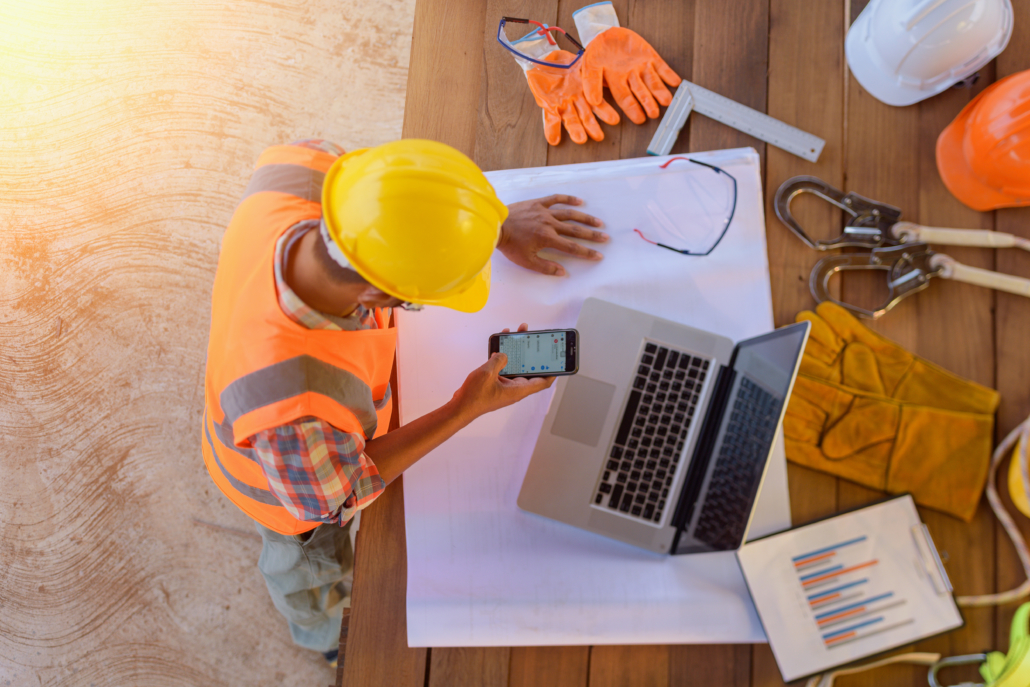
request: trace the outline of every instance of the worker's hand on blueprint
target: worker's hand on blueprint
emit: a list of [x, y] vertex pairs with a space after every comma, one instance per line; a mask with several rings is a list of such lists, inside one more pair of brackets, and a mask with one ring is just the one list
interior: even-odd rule
[[[477, 417], [513, 404], [528, 396], [548, 388], [552, 385], [556, 377], [516, 378], [512, 379], [501, 377], [500, 373], [507, 364], [507, 356], [503, 353], [494, 353], [486, 363], [471, 373], [458, 391], [454, 395], [454, 400], [458, 403], [461, 413], [469, 422]], [[529, 325], [522, 323], [517, 331], [527, 331]], [[506, 328], [501, 331], [506, 334], [510, 330]]]
[[539, 252], [544, 249], [551, 249], [589, 260], [599, 261], [603, 258], [602, 254], [572, 240], [576, 238], [601, 243], [608, 242], [609, 236], [605, 233], [588, 227], [603, 227], [602, 221], [590, 215], [568, 207], [553, 207], [557, 205], [581, 205], [583, 201], [572, 196], [561, 194], [556, 194], [548, 197], [509, 204], [509, 216], [502, 226], [498, 249], [512, 262], [528, 269], [549, 275], [563, 276], [567, 273], [561, 264], [540, 257]]

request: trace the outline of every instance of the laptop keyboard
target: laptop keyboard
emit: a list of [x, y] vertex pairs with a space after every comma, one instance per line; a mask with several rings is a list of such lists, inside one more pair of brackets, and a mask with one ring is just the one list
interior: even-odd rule
[[637, 373], [615, 438], [609, 450], [594, 503], [645, 521], [658, 523], [666, 507], [671, 486], [689, 428], [694, 418], [700, 391], [708, 371], [709, 361], [670, 348], [647, 342], [637, 364]]
[[780, 407], [779, 400], [746, 377], [742, 379], [705, 497], [705, 502], [694, 532], [694, 537], [720, 550], [737, 547], [747, 523], [754, 484], [758, 480], [777, 425]]

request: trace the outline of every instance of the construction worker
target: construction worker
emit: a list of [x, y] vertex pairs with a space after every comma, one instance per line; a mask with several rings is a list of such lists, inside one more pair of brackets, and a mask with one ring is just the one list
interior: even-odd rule
[[343, 608], [349, 605], [352, 554], [350, 528], [354, 514], [371, 503], [393, 479], [474, 419], [549, 387], [554, 378], [508, 379], [498, 376], [507, 359], [499, 353], [470, 373], [448, 404], [387, 434], [392, 408], [390, 381], [397, 332], [390, 324], [390, 308], [416, 309], [433, 304], [473, 313], [484, 306], [489, 292], [490, 258], [495, 247], [516, 264], [545, 274], [565, 275], [564, 267], [537, 255], [545, 247], [593, 261], [602, 254], [570, 239], [607, 242], [600, 220], [569, 207], [581, 201], [562, 195], [504, 206], [476, 164], [454, 149], [432, 141], [404, 140], [348, 153], [325, 141], [308, 140], [265, 150], [224, 235], [214, 286], [202, 436], [204, 462], [217, 487], [255, 522], [264, 542], [258, 565], [277, 609], [287, 618], [294, 643], [320, 652], [335, 665]]

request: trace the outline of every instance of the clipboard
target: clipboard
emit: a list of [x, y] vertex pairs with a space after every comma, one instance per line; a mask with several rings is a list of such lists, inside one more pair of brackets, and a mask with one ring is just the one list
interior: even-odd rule
[[750, 542], [739, 550], [736, 555], [783, 678], [788, 682], [820, 673], [961, 627], [965, 623], [954, 599], [952, 585], [928, 530], [921, 520], [912, 497], [908, 494]]

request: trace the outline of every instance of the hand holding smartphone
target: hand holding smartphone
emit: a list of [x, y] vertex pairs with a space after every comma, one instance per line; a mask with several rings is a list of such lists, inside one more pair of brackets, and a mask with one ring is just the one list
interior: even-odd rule
[[491, 335], [489, 341], [489, 355], [499, 352], [506, 353], [508, 360], [507, 365], [502, 369], [500, 376], [508, 378], [525, 377], [545, 377], [577, 374], [578, 370], [578, 352], [579, 348], [578, 331], [574, 329], [557, 329], [514, 332], [504, 332]]

